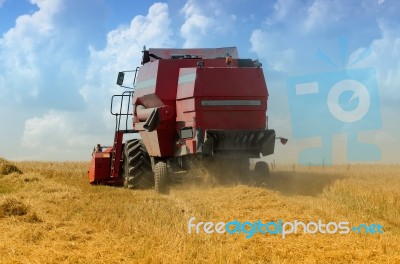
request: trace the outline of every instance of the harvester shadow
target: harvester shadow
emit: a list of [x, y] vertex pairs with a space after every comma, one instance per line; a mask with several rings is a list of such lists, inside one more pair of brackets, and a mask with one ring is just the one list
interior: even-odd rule
[[302, 172], [280, 171], [276, 172], [272, 171], [268, 177], [264, 180], [261, 186], [266, 188], [272, 190], [276, 191], [284, 195], [292, 196], [296, 195], [311, 196], [317, 196], [321, 194], [323, 190], [334, 184], [338, 180], [345, 178], [345, 176], [340, 174], [327, 174], [311, 172]]

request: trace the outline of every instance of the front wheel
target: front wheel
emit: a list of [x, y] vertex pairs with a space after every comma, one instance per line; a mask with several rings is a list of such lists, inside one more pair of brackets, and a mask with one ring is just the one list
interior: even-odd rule
[[151, 163], [150, 158], [145, 147], [143, 143], [140, 139], [131, 139], [126, 142], [123, 152], [123, 171], [124, 187], [131, 189], [142, 189], [151, 188], [153, 182], [153, 178], [151, 168]]
[[157, 193], [164, 194], [168, 194], [169, 190], [168, 169], [166, 161], [157, 161], [155, 165], [154, 175], [155, 185], [155, 190]]

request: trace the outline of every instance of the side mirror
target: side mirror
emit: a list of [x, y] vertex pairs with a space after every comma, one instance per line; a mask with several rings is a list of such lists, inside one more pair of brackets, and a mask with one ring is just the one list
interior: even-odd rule
[[122, 86], [124, 81], [124, 77], [125, 73], [123, 72], [119, 72], [118, 75], [116, 84], [120, 86]]

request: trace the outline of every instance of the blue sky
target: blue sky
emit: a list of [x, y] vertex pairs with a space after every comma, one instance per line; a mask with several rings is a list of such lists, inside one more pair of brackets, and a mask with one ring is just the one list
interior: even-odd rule
[[[332, 1], [328, 0], [282, 0], [270, 1], [220, 0], [174, 0], [163, 2], [143, 1], [79, 0], [0, 0], [0, 121], [2, 125], [0, 145], [0, 155], [9, 159], [88, 160], [93, 146], [97, 143], [112, 144], [114, 120], [108, 113], [110, 95], [122, 92], [114, 83], [118, 70], [135, 68], [139, 64], [142, 47], [212, 47], [237, 46], [241, 57], [258, 59], [262, 62], [270, 94], [269, 107], [270, 128], [275, 128], [278, 134], [290, 138], [289, 144], [284, 147], [278, 146], [275, 160], [285, 162], [297, 162], [298, 155], [304, 147], [317, 146], [322, 143], [319, 138], [301, 139], [294, 137], [286, 82], [293, 76], [341, 71], [350, 67], [375, 69], [380, 105], [381, 127], [368, 131], [361, 131], [358, 135], [358, 141], [373, 143], [380, 148], [382, 162], [399, 163], [400, 159], [396, 152], [400, 146], [399, 133], [400, 89], [400, 22], [398, 18], [399, 2], [387, 0]], [[335, 162], [346, 162], [346, 132], [332, 135]], [[315, 55], [322, 52], [334, 62], [335, 67]], [[352, 65], [361, 54], [367, 54], [364, 59]]]

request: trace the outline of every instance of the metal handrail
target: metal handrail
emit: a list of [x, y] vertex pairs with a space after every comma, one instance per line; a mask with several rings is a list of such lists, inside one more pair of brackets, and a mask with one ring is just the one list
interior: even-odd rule
[[[112, 115], [116, 116], [116, 120], [115, 131], [119, 131], [120, 130], [121, 120], [122, 116], [125, 116], [125, 130], [128, 130], [128, 116], [132, 116], [134, 112], [130, 112], [131, 108], [130, 109], [131, 100], [133, 97], [134, 91], [124, 91], [122, 94], [118, 95], [114, 95], [111, 97], [111, 101], [110, 112]], [[115, 112], [113, 112], [113, 106], [114, 98], [118, 98], [116, 97], [121, 97], [119, 108], [119, 111]], [[123, 112], [123, 108], [125, 99], [127, 97], [127, 104], [126, 112]]]

